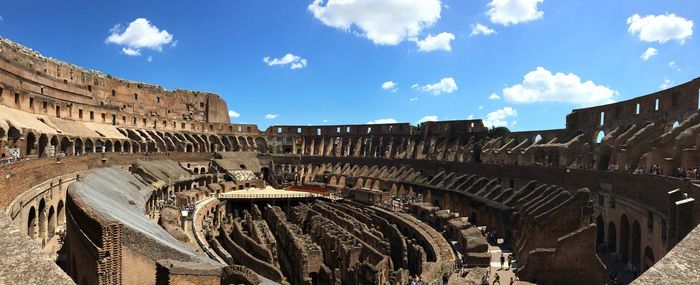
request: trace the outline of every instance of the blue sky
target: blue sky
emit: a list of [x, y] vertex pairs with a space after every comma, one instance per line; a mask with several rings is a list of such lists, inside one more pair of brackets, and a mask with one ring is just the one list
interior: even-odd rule
[[564, 128], [565, 117], [572, 109], [635, 97], [688, 81], [700, 75], [700, 44], [694, 32], [700, 17], [700, 2], [695, 1], [487, 0], [474, 1], [436, 0], [351, 0], [340, 6], [337, 0], [256, 1], [207, 1], [206, 5], [190, 1], [38, 1], [9, 1], [0, 10], [0, 35], [52, 57], [119, 77], [161, 85], [168, 89], [182, 88], [219, 93], [237, 115], [231, 122], [256, 123], [263, 129], [272, 124], [334, 124], [365, 123], [378, 120], [416, 123], [422, 119], [448, 120], [482, 118], [492, 125], [506, 125], [513, 130]]

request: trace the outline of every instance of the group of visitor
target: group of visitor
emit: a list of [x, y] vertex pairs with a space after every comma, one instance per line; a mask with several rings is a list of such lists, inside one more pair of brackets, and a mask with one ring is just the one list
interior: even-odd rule
[[485, 227], [481, 229], [482, 233], [490, 244], [497, 244], [498, 242], [498, 234], [496, 230], [490, 229], [489, 227]]
[[663, 173], [663, 168], [657, 165], [653, 165], [650, 167], [642, 166], [637, 168], [633, 173], [634, 174], [643, 174], [662, 175]]
[[698, 179], [698, 167], [693, 167], [695, 168], [688, 168], [686, 169], [682, 168], [678, 168], [674, 171], [673, 175], [674, 177], [685, 178], [694, 179]]

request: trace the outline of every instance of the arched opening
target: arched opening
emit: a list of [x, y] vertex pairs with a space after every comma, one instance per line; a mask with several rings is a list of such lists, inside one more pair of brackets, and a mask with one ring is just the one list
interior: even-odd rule
[[647, 246], [644, 251], [644, 265], [642, 268], [643, 271], [645, 271], [655, 264], [655, 260], [653, 252], [651, 248]]
[[596, 219], [596, 227], [597, 231], [596, 240], [596, 250], [601, 245], [605, 243], [605, 226], [604, 221], [602, 215], [598, 215]]
[[85, 140], [85, 153], [90, 153], [94, 152], [94, 144], [92, 140], [88, 138], [88, 139]]
[[596, 143], [601, 143], [603, 139], [605, 136], [605, 134], [603, 130], [600, 130], [597, 134], [596, 139]]
[[52, 205], [49, 209], [48, 214], [48, 218], [47, 233], [48, 237], [52, 237], [53, 236], [55, 232], [56, 224], [55, 210], [53, 206]]
[[632, 245], [630, 256], [631, 256], [631, 262], [635, 267], [640, 268], [642, 264], [640, 259], [641, 251], [641, 228], [639, 222], [635, 220], [632, 227], [632, 235], [631, 239]]
[[620, 225], [620, 239], [619, 246], [620, 244], [619, 252], [623, 263], [628, 263], [629, 259], [629, 232], [630, 230], [629, 225], [629, 221], [626, 215], [622, 215]]
[[195, 167], [193, 170], [194, 175], [195, 174], [199, 174], [199, 168]]
[[113, 144], [111, 140], [106, 140], [105, 145], [105, 152], [113, 152]]
[[114, 152], [122, 152], [122, 143], [118, 140], [114, 142]]
[[35, 147], [36, 140], [36, 136], [32, 132], [28, 132], [26, 138], [26, 153], [24, 153], [28, 156], [34, 154], [33, 151]]
[[241, 148], [241, 151], [248, 151], [247, 143], [246, 142], [244, 137], [238, 137], [239, 144]]
[[53, 155], [56, 155], [56, 153], [58, 150], [58, 140], [57, 136], [52, 136], [50, 140], [50, 146], [54, 147], [53, 148]]
[[187, 144], [186, 147], [186, 152], [193, 152], [193, 148], [192, 144]]
[[676, 120], [672, 126], [672, 129], [674, 129], [678, 127], [679, 126], [679, 122], [677, 121]]
[[10, 148], [18, 148], [19, 146], [18, 144], [21, 138], [21, 134], [19, 130], [13, 126], [10, 126], [7, 136], [8, 136], [7, 141], [7, 147]]
[[130, 147], [131, 143], [129, 141], [125, 141], [123, 145], [123, 150], [125, 153], [129, 153], [130, 151]]
[[[254, 148], [255, 146], [255, 142], [253, 138], [251, 137], [247, 137], [247, 141], [249, 148]], [[249, 149], [252, 151], [253, 151], [253, 149]]]
[[104, 147], [105, 149], [105, 144], [102, 140], [98, 139], [95, 142], [95, 152], [97, 153], [101, 153], [106, 151], [107, 150], [103, 151]]
[[46, 213], [46, 204], [44, 199], [41, 199], [39, 204], [38, 213], [38, 227], [39, 237], [42, 239], [46, 238], [46, 228], [47, 224]]
[[27, 223], [27, 232], [28, 236], [32, 239], [36, 239], [36, 225], [37, 221], [36, 216], [36, 211], [34, 207], [32, 205], [29, 210], [28, 214]]
[[57, 225], [63, 225], [65, 222], [64, 207], [64, 203], [61, 199], [57, 205], [56, 215]]
[[267, 144], [264, 138], [260, 137], [257, 137], [255, 140], [256, 145], [258, 153], [266, 153], [267, 151]]
[[61, 149], [60, 151], [64, 154], [72, 154], [73, 152], [73, 144], [69, 139], [68, 137], [63, 137], [61, 140]]
[[83, 154], [83, 142], [81, 138], [76, 138], [75, 141], [75, 153], [76, 155], [80, 155]]
[[46, 148], [49, 142], [48, 137], [46, 134], [41, 134], [39, 140], [39, 148], [38, 153], [39, 157], [44, 157], [48, 154], [46, 153], [47, 149]]
[[615, 252], [616, 250], [616, 243], [617, 239], [616, 228], [615, 224], [612, 221], [608, 223], [608, 232], [607, 247], [609, 252]]

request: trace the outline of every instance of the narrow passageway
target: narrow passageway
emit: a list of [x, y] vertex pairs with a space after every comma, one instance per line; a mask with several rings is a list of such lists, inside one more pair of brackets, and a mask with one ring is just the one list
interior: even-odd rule
[[[503, 245], [495, 245], [489, 244], [489, 253], [491, 253], [490, 272], [489, 280], [491, 285], [494, 282], [496, 273], [500, 276], [500, 284], [509, 284], [511, 278], [515, 279], [515, 275], [512, 269], [508, 267], [508, 258], [511, 254], [509, 250], [505, 249], [502, 249]], [[503, 254], [505, 261], [502, 268], [500, 261], [501, 254]], [[502, 239], [498, 239], [499, 244], [503, 242]], [[523, 283], [517, 282], [514, 284], [525, 284]]]

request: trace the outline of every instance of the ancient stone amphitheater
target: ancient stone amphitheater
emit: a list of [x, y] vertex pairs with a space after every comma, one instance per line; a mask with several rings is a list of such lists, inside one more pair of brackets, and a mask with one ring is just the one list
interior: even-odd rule
[[[696, 167], [700, 162], [700, 115], [698, 111], [700, 78], [663, 91], [612, 104], [573, 110], [566, 118], [566, 129], [513, 132], [485, 128], [481, 120], [427, 122], [417, 126], [406, 124], [307, 126], [272, 126], [262, 132], [256, 125], [230, 124], [225, 101], [213, 93], [164, 89], [154, 85], [121, 79], [41, 56], [29, 49], [4, 39], [0, 41], [0, 202], [4, 210], [0, 217], [0, 284], [407, 284], [418, 276], [427, 284], [480, 284], [483, 275], [519, 278], [518, 284], [604, 284], [614, 278], [639, 284], [700, 284], [700, 208], [695, 207], [700, 195]], [[513, 259], [510, 269], [499, 269], [500, 253]]]

